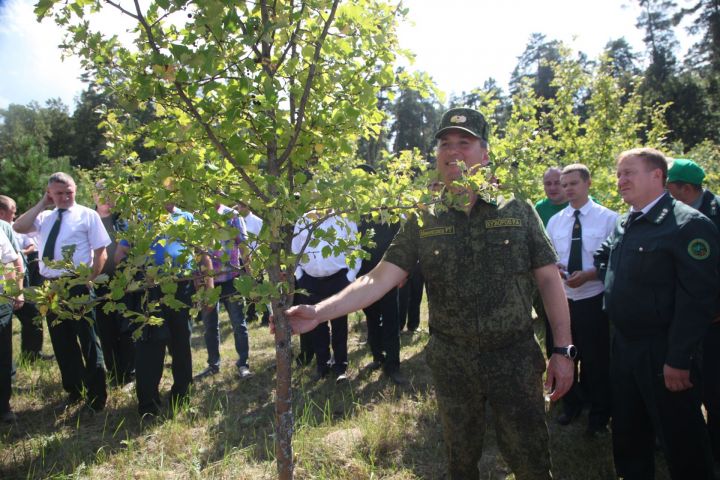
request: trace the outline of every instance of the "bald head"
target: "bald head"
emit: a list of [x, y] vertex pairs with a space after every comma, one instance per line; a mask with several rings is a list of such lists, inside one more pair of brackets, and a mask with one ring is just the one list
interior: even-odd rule
[[15, 217], [16, 211], [16, 205], [15, 201], [11, 198], [4, 195], [0, 195], [0, 220], [3, 220], [9, 223], [12, 223]]
[[560, 178], [562, 171], [559, 167], [550, 167], [545, 172], [543, 176], [543, 185], [546, 196], [553, 204], [557, 205], [567, 202], [566, 198], [560, 182]]

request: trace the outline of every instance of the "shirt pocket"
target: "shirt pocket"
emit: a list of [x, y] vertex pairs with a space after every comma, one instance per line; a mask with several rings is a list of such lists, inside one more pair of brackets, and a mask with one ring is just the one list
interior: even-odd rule
[[664, 283], [667, 277], [662, 274], [668, 259], [663, 253], [658, 242], [650, 240], [641, 240], [625, 245], [622, 261], [630, 278], [639, 280], [647, 284], [660, 283]]
[[592, 257], [595, 252], [599, 249], [602, 244], [607, 238], [609, 236], [603, 229], [590, 227], [584, 230], [583, 233], [583, 250], [587, 253]]
[[424, 276], [428, 279], [443, 279], [445, 273], [453, 269], [455, 264], [454, 254], [454, 250], [449, 244], [450, 238], [441, 236], [431, 238], [421, 239], [419, 249], [419, 261]]
[[527, 273], [530, 269], [528, 246], [524, 236], [510, 233], [506, 235], [501, 234], [487, 239], [486, 246], [486, 252], [482, 252], [483, 256], [486, 258], [489, 272], [497, 275]]

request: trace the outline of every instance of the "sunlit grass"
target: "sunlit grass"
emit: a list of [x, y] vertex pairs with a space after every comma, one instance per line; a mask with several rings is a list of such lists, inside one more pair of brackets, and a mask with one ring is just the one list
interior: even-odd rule
[[[231, 328], [224, 313], [221, 324], [221, 373], [193, 384], [190, 402], [153, 420], [139, 419], [133, 386], [110, 389], [107, 408], [97, 415], [86, 415], [76, 406], [64, 411], [58, 407], [64, 398], [55, 361], [20, 362], [12, 400], [13, 408], [20, 418], [16, 425], [0, 427], [0, 479], [56, 478], [131, 479], [239, 479], [258, 480], [276, 478], [274, 458], [274, 341], [266, 328], [250, 323], [251, 350], [250, 364], [255, 376], [244, 381], [237, 378]], [[313, 385], [309, 380], [313, 367], [293, 368], [294, 451], [297, 479], [359, 480], [364, 479], [441, 479], [446, 477], [445, 457], [433, 386], [422, 351], [428, 339], [425, 304], [420, 333], [402, 337], [402, 369], [411, 384], [398, 388], [378, 371], [370, 372], [361, 368], [371, 360], [362, 315], [351, 315], [349, 340], [350, 382], [337, 386], [332, 377]], [[556, 479], [613, 479], [609, 437], [597, 440], [584, 439], [582, 422], [561, 428], [553, 422], [558, 410], [550, 410], [549, 423]], [[492, 427], [488, 429], [481, 469], [483, 479], [512, 479], [497, 450]], [[195, 324], [192, 341], [194, 372], [198, 372], [207, 364], [201, 324]], [[165, 368], [160, 388], [165, 399], [173, 381], [169, 367]], [[19, 324], [14, 325], [14, 348], [19, 348]], [[50, 354], [49, 339], [44, 350]]]

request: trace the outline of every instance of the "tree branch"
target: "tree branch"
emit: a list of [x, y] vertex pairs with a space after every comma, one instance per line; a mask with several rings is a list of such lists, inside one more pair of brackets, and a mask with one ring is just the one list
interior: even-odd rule
[[323, 45], [335, 16], [339, 2], [339, 0], [334, 0], [331, 9], [320, 36], [316, 42], [313, 60], [308, 70], [308, 74], [298, 109], [297, 120], [293, 135], [281, 155], [278, 162], [280, 166], [287, 161], [294, 148], [301, 131], [304, 118], [304, 114], [314, 80]]
[[[182, 101], [187, 107], [190, 113], [202, 127], [211, 142], [227, 160], [231, 162], [243, 179], [255, 194], [266, 202], [270, 199], [259, 189], [257, 185], [249, 176], [242, 166], [217, 136], [211, 126], [205, 122], [192, 101], [185, 92], [181, 83], [174, 79], [173, 84], [176, 92]], [[159, 55], [162, 55], [151, 28], [144, 17], [140, 8], [139, 0], [134, 0], [137, 16], [135, 17], [142, 26], [148, 37], [148, 41], [153, 51]]]

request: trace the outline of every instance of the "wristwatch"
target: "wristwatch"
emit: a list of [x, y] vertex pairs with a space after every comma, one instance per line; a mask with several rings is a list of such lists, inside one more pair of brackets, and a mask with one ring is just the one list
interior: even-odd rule
[[578, 350], [574, 345], [570, 344], [571, 345], [563, 346], [559, 347], [555, 346], [551, 349], [553, 354], [559, 354], [569, 359], [574, 360], [577, 355]]

